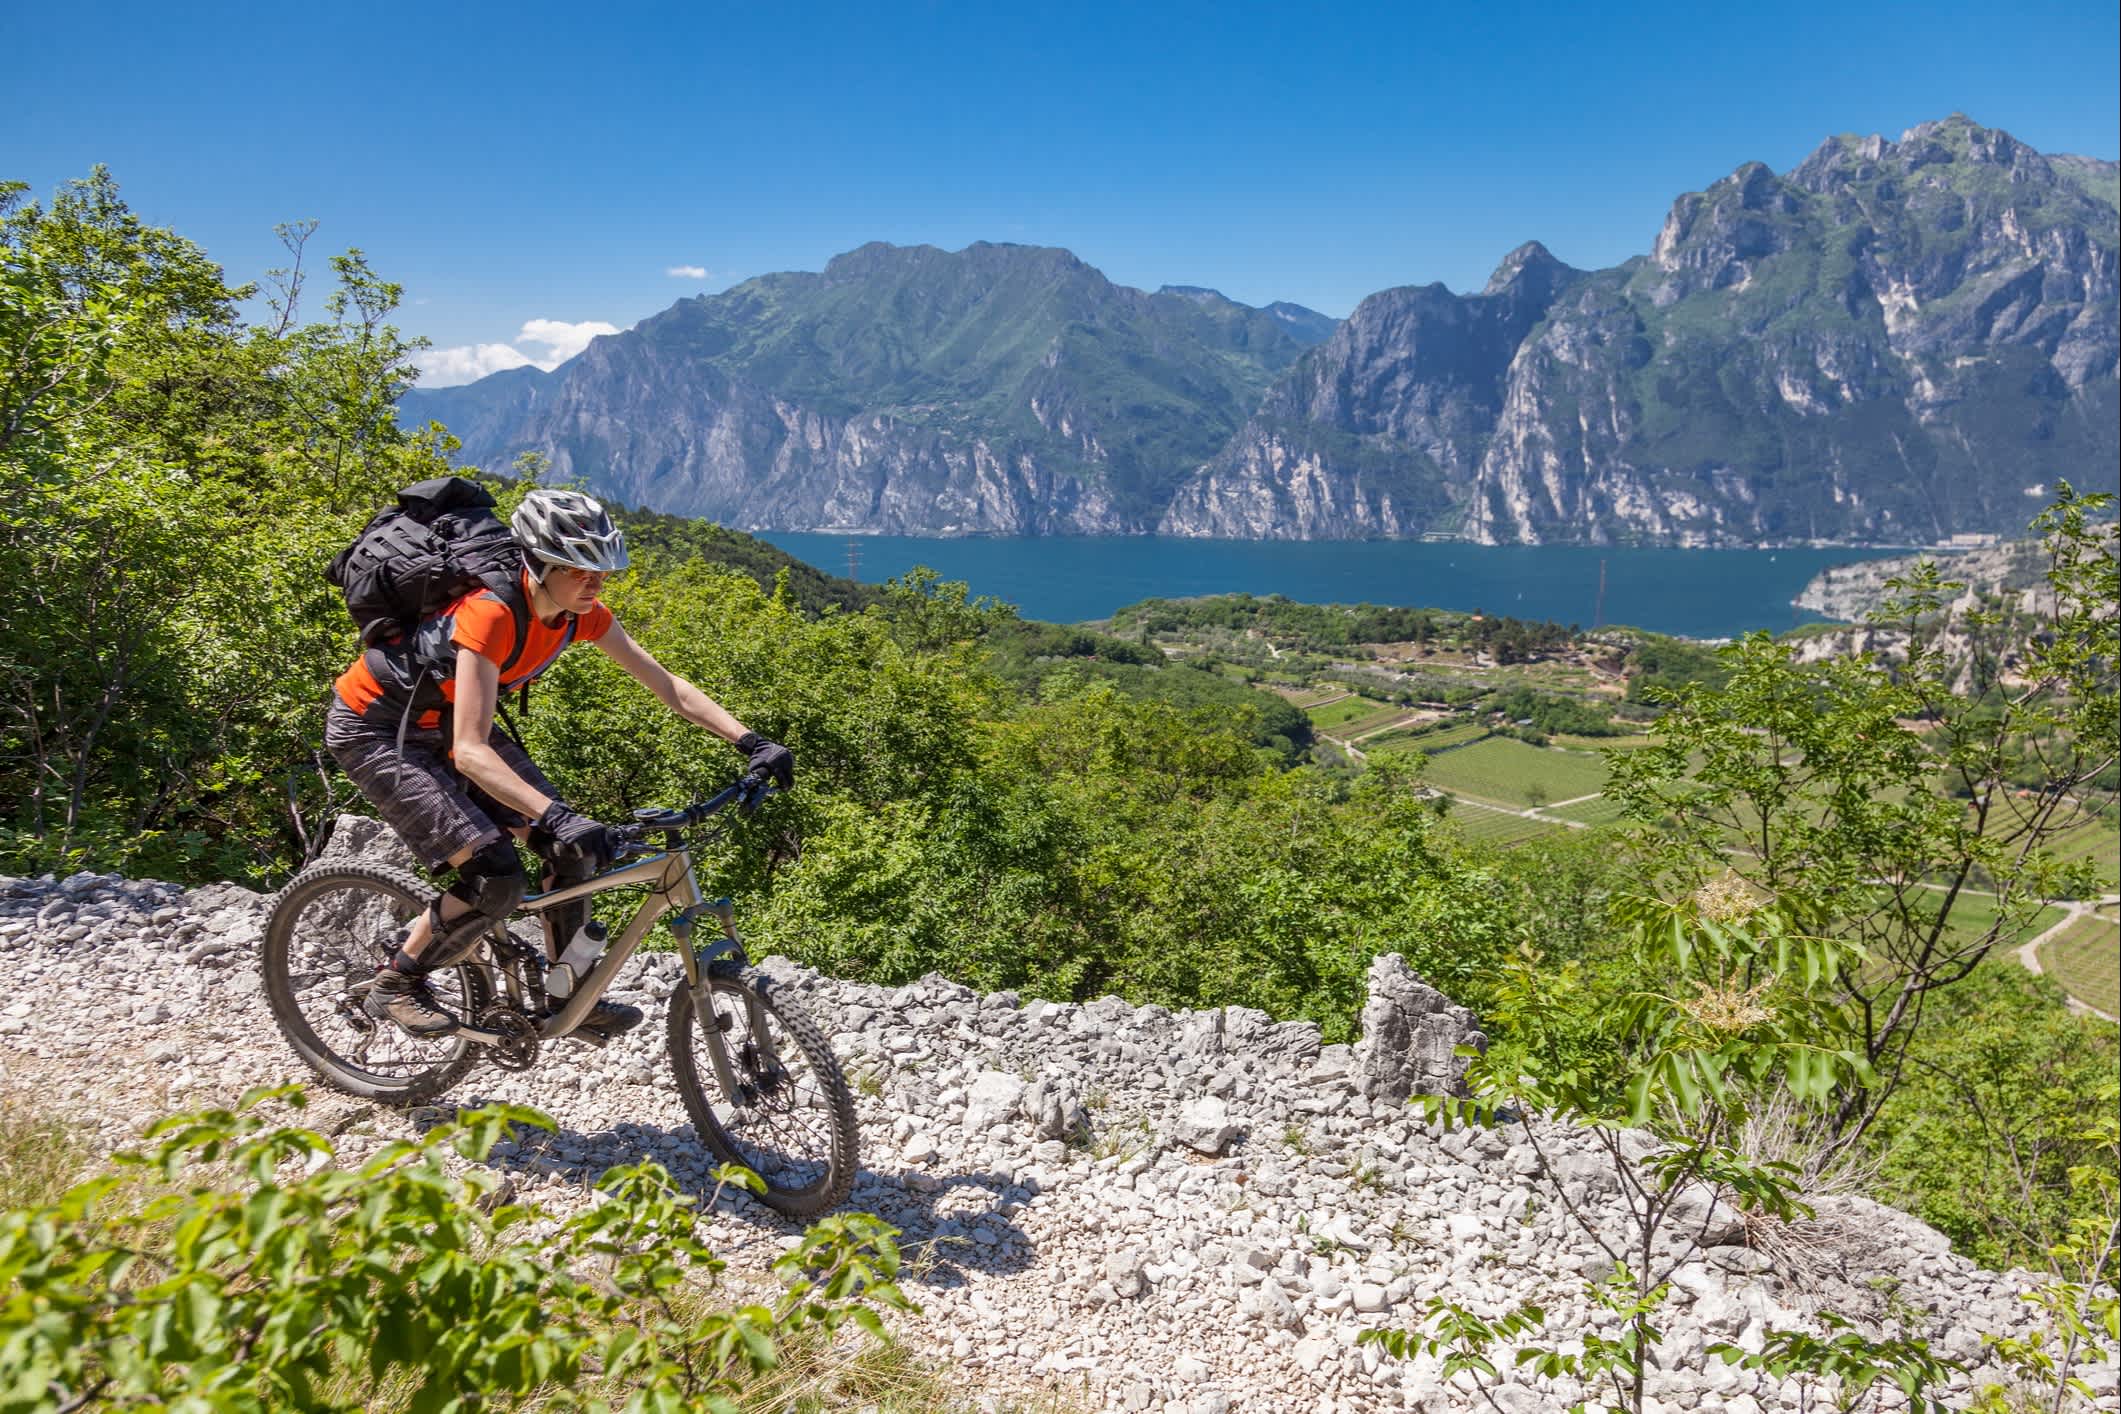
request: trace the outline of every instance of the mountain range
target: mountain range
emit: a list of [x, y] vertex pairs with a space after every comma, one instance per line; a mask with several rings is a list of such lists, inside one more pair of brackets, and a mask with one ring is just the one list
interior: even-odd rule
[[461, 387], [407, 392], [400, 416], [446, 423], [471, 462], [502, 466], [527, 449], [619, 500], [751, 529], [950, 534], [1152, 533], [1240, 538], [1368, 538], [1450, 533], [1484, 543], [1782, 544], [1795, 542], [1924, 543], [1962, 532], [2019, 532], [2053, 480], [2110, 491], [2121, 478], [2118, 167], [2109, 160], [2043, 154], [1957, 114], [1889, 139], [1837, 136], [1787, 174], [1754, 162], [1675, 202], [1649, 253], [1602, 271], [1574, 270], [1534, 240], [1507, 255], [1480, 293], [1410, 285], [1370, 295], [1342, 322], [1289, 303], [1254, 309], [1197, 286], [1131, 290], [1060, 249], [979, 243], [957, 252], [874, 243], [833, 259], [822, 272], [772, 274], [677, 304], [548, 372], [522, 367]]

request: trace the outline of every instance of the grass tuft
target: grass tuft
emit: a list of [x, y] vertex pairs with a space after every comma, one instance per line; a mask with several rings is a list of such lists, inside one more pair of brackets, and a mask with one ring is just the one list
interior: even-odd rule
[[0, 1208], [14, 1209], [46, 1206], [56, 1201], [92, 1165], [92, 1155], [71, 1126], [12, 1097], [0, 1098]]

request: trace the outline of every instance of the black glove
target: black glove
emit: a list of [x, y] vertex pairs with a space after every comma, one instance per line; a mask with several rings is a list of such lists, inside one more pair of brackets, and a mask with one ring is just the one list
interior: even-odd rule
[[548, 860], [588, 860], [596, 870], [607, 866], [617, 854], [618, 842], [611, 828], [574, 811], [556, 799], [546, 809], [532, 828], [529, 838], [531, 849]]
[[792, 789], [793, 769], [793, 755], [789, 749], [765, 738], [756, 732], [747, 732], [733, 744], [748, 757], [748, 771], [768, 776], [783, 790]]

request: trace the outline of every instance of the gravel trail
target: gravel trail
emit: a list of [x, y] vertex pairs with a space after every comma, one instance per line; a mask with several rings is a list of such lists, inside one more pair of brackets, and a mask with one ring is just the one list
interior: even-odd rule
[[[1176, 1013], [1110, 998], [1080, 1006], [980, 995], [935, 975], [895, 990], [834, 981], [776, 959], [768, 963], [832, 1037], [856, 1088], [864, 1166], [850, 1203], [901, 1228], [921, 1313], [898, 1323], [906, 1340], [965, 1369], [969, 1388], [993, 1393], [1063, 1388], [1089, 1409], [1183, 1413], [1485, 1409], [1469, 1385], [1443, 1383], [1433, 1357], [1396, 1363], [1355, 1342], [1364, 1329], [1415, 1324], [1431, 1294], [1497, 1313], [1528, 1298], [1548, 1306], [1550, 1336], [1566, 1341], [1589, 1317], [1581, 1285], [1604, 1259], [1553, 1200], [1538, 1157], [1515, 1129], [1438, 1132], [1394, 1096], [1449, 1080], [1452, 1051], [1474, 1024], [1389, 956], [1373, 967], [1363, 1044], [1321, 1047], [1316, 1029], [1243, 1009]], [[249, 1086], [311, 1079], [274, 1029], [258, 984], [257, 947], [269, 899], [240, 890], [79, 875], [64, 880], [0, 878], [0, 952], [16, 984], [0, 1014], [0, 1096], [26, 1095], [114, 1149], [169, 1109], [229, 1102]], [[1654, 1389], [1661, 1411], [1796, 1410], [1798, 1394], [1698, 1357], [1703, 1343], [1726, 1338], [1756, 1348], [1766, 1327], [1800, 1323], [1820, 1301], [1869, 1320], [1897, 1319], [1970, 1364], [1981, 1357], [1979, 1331], [2027, 1333], [2029, 1274], [1982, 1271], [1908, 1216], [1856, 1199], [1821, 1208], [1844, 1234], [1825, 1285], [1798, 1285], [1740, 1246], [1713, 1246], [1680, 1270]], [[604, 1167], [650, 1155], [703, 1192], [712, 1160], [694, 1138], [662, 1059], [662, 1012], [680, 964], [664, 953], [632, 965], [614, 995], [648, 1009], [649, 1022], [603, 1051], [563, 1041], [525, 1075], [479, 1069], [446, 1100], [531, 1103], [557, 1120], [558, 1133], [503, 1146], [492, 1157], [528, 1199], [558, 1213], [580, 1205]], [[313, 1087], [308, 1123], [332, 1135], [348, 1165], [443, 1113], [392, 1111]], [[722, 1198], [710, 1234], [738, 1278], [759, 1277], [798, 1230], [744, 1197]], [[1614, 1201], [1612, 1172], [1580, 1134], [1541, 1126], [1554, 1177], [1592, 1208]], [[1564, 1406], [1569, 1390], [1511, 1385], [1499, 1394], [1510, 1414]], [[396, 842], [350, 827], [335, 845], [387, 858]], [[1708, 1240], [1735, 1215], [1705, 1199], [1694, 1216]], [[2109, 1408], [2117, 1385], [2111, 1358], [2086, 1374]]]

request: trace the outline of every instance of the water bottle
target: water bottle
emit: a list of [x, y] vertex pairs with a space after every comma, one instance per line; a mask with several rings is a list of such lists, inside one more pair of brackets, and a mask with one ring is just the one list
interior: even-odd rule
[[604, 953], [608, 940], [608, 930], [602, 922], [592, 919], [582, 925], [557, 960], [548, 970], [545, 980], [547, 994], [557, 999], [569, 998], [583, 976]]

